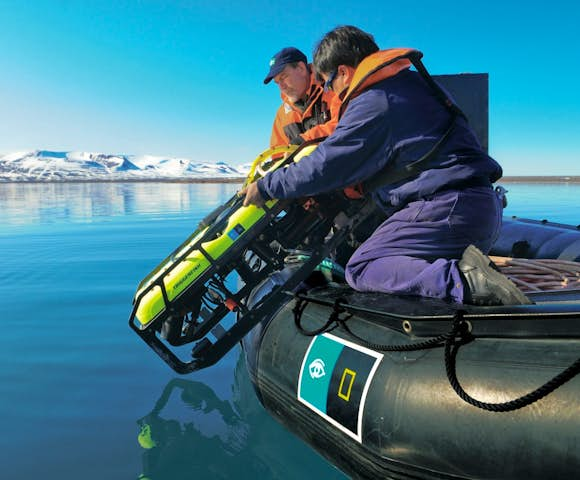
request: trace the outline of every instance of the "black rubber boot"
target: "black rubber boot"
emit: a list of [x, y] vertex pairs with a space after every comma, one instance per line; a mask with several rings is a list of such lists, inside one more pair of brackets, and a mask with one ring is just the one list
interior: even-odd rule
[[533, 303], [517, 288], [515, 284], [497, 270], [489, 258], [473, 245], [471, 245], [466, 248], [458, 265], [460, 271], [465, 281], [464, 303], [478, 305], [508, 305], [529, 304]]

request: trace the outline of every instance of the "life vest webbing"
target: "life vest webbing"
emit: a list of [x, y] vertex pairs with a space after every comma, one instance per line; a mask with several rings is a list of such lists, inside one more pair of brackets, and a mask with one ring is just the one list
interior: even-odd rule
[[432, 148], [428, 152], [418, 159], [404, 166], [402, 170], [393, 170], [392, 163], [388, 165], [369, 180], [362, 182], [363, 186], [363, 192], [370, 192], [383, 185], [394, 183], [413, 177], [420, 173], [427, 164], [437, 155], [444, 144], [448, 139], [456, 125], [458, 117], [463, 117], [467, 122], [467, 117], [463, 112], [448, 96], [427, 71], [420, 59], [421, 53], [417, 51], [413, 51], [406, 55], [421, 76], [434, 92], [437, 98], [451, 114], [450, 122], [445, 132]]

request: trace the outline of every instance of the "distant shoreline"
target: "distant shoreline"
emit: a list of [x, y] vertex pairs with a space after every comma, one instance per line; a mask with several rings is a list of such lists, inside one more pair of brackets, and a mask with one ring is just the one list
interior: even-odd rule
[[80, 178], [74, 179], [35, 180], [14, 180], [0, 179], [0, 185], [4, 184], [13, 183], [43, 184], [48, 183], [213, 183], [217, 184], [224, 183], [242, 183], [245, 181], [245, 177], [238, 177], [234, 178], [168, 178], [146, 179], [141, 178], [137, 179], [97, 179], [93, 178], [81, 179]]
[[580, 183], [580, 176], [506, 176], [497, 181], [500, 183], [504, 182], [508, 183], [575, 183], [573, 184]]
[[[92, 178], [82, 179], [28, 180], [18, 180], [0, 179], [0, 185], [10, 183], [32, 183], [36, 184], [43, 183], [208, 183], [219, 184], [242, 183], [247, 179], [243, 177], [217, 178], [168, 178], [146, 179], [141, 178], [137, 179], [96, 179]], [[504, 176], [496, 183], [539, 183], [550, 184], [557, 183], [580, 184], [580, 176]]]

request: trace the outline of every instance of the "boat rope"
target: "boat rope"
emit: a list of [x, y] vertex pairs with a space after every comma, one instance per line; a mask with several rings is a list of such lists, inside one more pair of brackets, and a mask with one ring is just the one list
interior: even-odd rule
[[[438, 347], [442, 347], [448, 339], [458, 335], [458, 331], [455, 327], [449, 332], [430, 339], [425, 341], [409, 344], [382, 344], [370, 342], [356, 334], [351, 330], [347, 324], [347, 320], [354, 316], [350, 313], [342, 317], [340, 316], [348, 311], [342, 305], [347, 303], [343, 298], [339, 298], [334, 302], [332, 311], [326, 323], [320, 328], [313, 330], [305, 330], [301, 323], [301, 317], [309, 301], [302, 298], [297, 298], [295, 307], [293, 309], [295, 324], [298, 330], [303, 334], [307, 336], [315, 336], [325, 332], [329, 332], [340, 326], [349, 335], [355, 339], [363, 346], [377, 351], [394, 352], [414, 351]], [[463, 341], [468, 341], [468, 336], [462, 335]], [[467, 325], [464, 321], [460, 327], [464, 326], [467, 330]]]
[[341, 318], [340, 315], [347, 311], [339, 304], [344, 300], [340, 298], [335, 301], [334, 304], [333, 310], [326, 323], [320, 328], [313, 330], [306, 330], [302, 325], [302, 316], [305, 309], [309, 302], [305, 299], [297, 298], [293, 311], [295, 324], [298, 330], [305, 336], [315, 336], [323, 333], [332, 331], [340, 325], [344, 325], [346, 321], [352, 317], [352, 314], [348, 314]]
[[479, 401], [468, 394], [463, 388], [459, 382], [456, 373], [456, 358], [459, 347], [466, 342], [456, 343], [456, 339], [465, 334], [463, 312], [458, 311], [453, 322], [453, 330], [454, 334], [449, 337], [445, 343], [445, 366], [448, 379], [450, 384], [459, 397], [467, 403], [478, 408], [488, 411], [495, 412], [507, 412], [516, 410], [529, 405], [537, 401], [546, 396], [576, 376], [580, 371], [580, 357], [574, 363], [540, 387], [531, 392], [516, 399], [509, 401], [497, 403], [490, 403]]
[[341, 323], [342, 328], [352, 337], [360, 342], [365, 347], [375, 350], [387, 352], [401, 352], [423, 350], [438, 347], [442, 347], [451, 335], [455, 335], [454, 330], [422, 342], [406, 344], [382, 344], [370, 342], [362, 338], [353, 332], [343, 320]]
[[534, 259], [491, 256], [489, 257], [499, 269], [499, 271], [508, 277], [521, 290], [525, 293], [547, 291], [576, 289], [580, 288], [580, 262], [560, 259]]

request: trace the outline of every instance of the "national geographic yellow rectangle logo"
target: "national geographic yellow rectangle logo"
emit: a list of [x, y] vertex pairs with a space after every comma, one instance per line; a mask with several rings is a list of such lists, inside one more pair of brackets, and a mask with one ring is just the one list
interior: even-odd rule
[[345, 368], [342, 375], [338, 392], [338, 396], [344, 400], [348, 402], [350, 398], [352, 387], [357, 373], [347, 368]]

